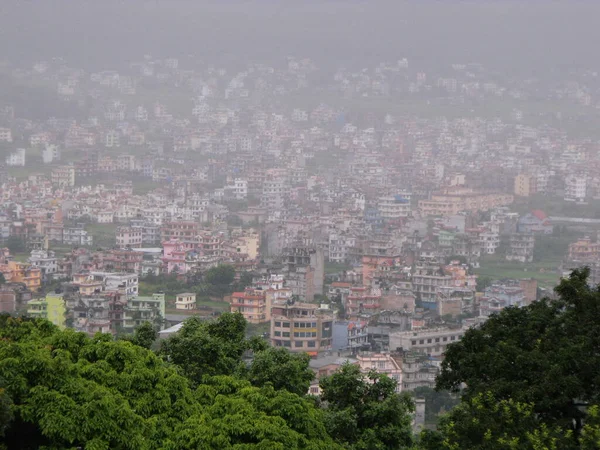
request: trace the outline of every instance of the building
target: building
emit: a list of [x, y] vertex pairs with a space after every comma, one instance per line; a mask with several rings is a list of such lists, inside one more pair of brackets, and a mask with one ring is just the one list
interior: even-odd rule
[[435, 357], [442, 356], [449, 345], [460, 340], [464, 335], [467, 327], [459, 328], [453, 328], [442, 327], [436, 328], [407, 331], [396, 331], [390, 333], [390, 349], [393, 351], [410, 351], [424, 354]]
[[352, 320], [357, 320], [361, 317], [367, 318], [378, 313], [381, 309], [382, 296], [380, 289], [365, 287], [350, 287], [350, 294], [346, 297], [345, 308], [347, 317]]
[[514, 192], [515, 196], [522, 197], [528, 197], [537, 193], [537, 177], [533, 175], [527, 174], [520, 174], [515, 177]]
[[429, 200], [419, 200], [419, 210], [423, 216], [451, 216], [463, 211], [469, 212], [486, 211], [513, 203], [514, 199], [513, 195], [501, 193], [489, 193], [479, 192], [472, 189], [460, 187], [449, 188], [441, 192], [432, 194]]
[[12, 167], [24, 167], [26, 164], [26, 149], [20, 148], [14, 151], [7, 156], [5, 162], [7, 166]]
[[400, 195], [393, 196], [383, 196], [378, 199], [378, 207], [381, 218], [385, 220], [398, 220], [410, 216], [411, 212], [411, 207], [410, 200]]
[[288, 301], [284, 302], [277, 302], [272, 305], [271, 316], [270, 336], [272, 345], [276, 347], [283, 347], [292, 352], [306, 352], [315, 355], [323, 351], [331, 350], [332, 346], [334, 313], [329, 309], [320, 307], [314, 304]]
[[292, 290], [293, 294], [307, 301], [313, 301], [316, 294], [322, 295], [324, 283], [324, 254], [322, 249], [316, 247], [299, 245], [290, 247], [284, 249], [282, 257], [284, 266], [283, 275], [287, 282], [287, 286]]
[[133, 332], [135, 328], [145, 322], [148, 322], [159, 325], [161, 329], [164, 328], [165, 314], [165, 293], [156, 293], [151, 296], [135, 296], [127, 299], [127, 303], [124, 309], [123, 322], [123, 329], [127, 332]]
[[572, 262], [587, 263], [592, 263], [600, 260], [600, 242], [592, 242], [589, 237], [585, 237], [575, 242], [569, 244], [568, 255], [568, 260]]
[[120, 248], [141, 248], [143, 243], [143, 233], [142, 228], [138, 227], [130, 227], [124, 226], [122, 227], [118, 227], [116, 231], [116, 245]]
[[412, 278], [412, 283], [414, 292], [418, 299], [420, 299], [423, 307], [430, 309], [436, 309], [436, 300], [438, 288], [448, 286], [450, 286], [452, 282], [452, 276], [446, 275], [440, 266], [425, 263], [421, 263], [416, 265]]
[[234, 292], [231, 296], [231, 304], [230, 308], [231, 312], [240, 312], [248, 322], [254, 324], [268, 322], [270, 319], [268, 312], [270, 309], [271, 305], [267, 303], [267, 300], [265, 291], [258, 289], [246, 288], [245, 292]]
[[66, 328], [66, 312], [67, 312], [64, 299], [63, 294], [47, 294], [45, 298], [28, 301], [27, 313], [30, 317], [39, 318], [44, 318], [61, 328]]
[[514, 306], [520, 307], [525, 305], [525, 297], [523, 289], [519, 286], [506, 285], [502, 284], [494, 284], [494, 285], [487, 287], [484, 292], [484, 296], [480, 298], [479, 304], [480, 306], [480, 316], [487, 317], [493, 314], [502, 311], [505, 307]]
[[438, 287], [436, 298], [437, 315], [441, 317], [449, 315], [455, 317], [465, 314], [466, 315], [471, 315], [475, 313], [475, 292], [471, 289], [462, 287], [447, 286], [443, 287]]
[[403, 376], [401, 364], [401, 360], [397, 361], [394, 357], [389, 354], [372, 354], [368, 353], [366, 354], [361, 354], [356, 357], [357, 361], [362, 373], [367, 374], [372, 371], [383, 374], [396, 381], [396, 392], [401, 393], [403, 386]]
[[347, 326], [347, 345], [350, 350], [359, 349], [362, 347], [369, 345], [369, 341], [368, 322], [364, 321], [358, 322], [350, 322]]
[[565, 177], [565, 189], [564, 200], [574, 202], [580, 203], [584, 203], [586, 199], [587, 193], [587, 179], [585, 175], [581, 174], [570, 174]]
[[175, 305], [177, 310], [192, 310], [196, 308], [196, 294], [192, 293], [182, 293], [176, 295]]
[[12, 136], [12, 132], [10, 128], [0, 128], [0, 142], [6, 142], [11, 143], [13, 140]]
[[529, 213], [522, 216], [518, 219], [517, 230], [520, 233], [548, 234], [552, 234], [553, 230], [553, 225], [543, 210], [534, 210]]
[[516, 233], [509, 236], [509, 246], [506, 255], [506, 260], [511, 261], [518, 261], [522, 263], [531, 262], [533, 261], [534, 248], [535, 244], [535, 237], [533, 233]]
[[60, 166], [52, 169], [51, 176], [51, 180], [53, 185], [59, 187], [69, 187], [74, 186], [75, 182], [75, 167], [70, 165]]
[[402, 391], [413, 391], [419, 387], [428, 387], [433, 389], [435, 386], [435, 380], [439, 371], [439, 367], [432, 358], [420, 352], [412, 351], [407, 351], [402, 353]]

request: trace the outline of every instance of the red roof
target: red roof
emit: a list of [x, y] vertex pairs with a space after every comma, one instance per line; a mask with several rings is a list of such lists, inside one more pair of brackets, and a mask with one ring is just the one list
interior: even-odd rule
[[532, 210], [531, 214], [533, 215], [541, 221], [543, 221], [548, 218], [544, 211], [540, 210]]

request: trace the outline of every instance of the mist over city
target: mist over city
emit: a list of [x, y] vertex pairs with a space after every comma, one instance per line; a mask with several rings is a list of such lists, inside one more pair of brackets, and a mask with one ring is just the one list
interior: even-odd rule
[[28, 1], [0, 1], [0, 449], [349, 449], [353, 450], [600, 449], [600, 154], [600, 1], [479, 1], [77, 0]]

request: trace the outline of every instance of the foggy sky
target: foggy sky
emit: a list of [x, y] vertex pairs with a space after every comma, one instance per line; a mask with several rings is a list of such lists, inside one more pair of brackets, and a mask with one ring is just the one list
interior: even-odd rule
[[461, 2], [457, 1], [388, 1], [250, 0], [246, 1], [158, 0], [77, 0], [25, 1], [3, 0], [0, 4], [0, 59], [27, 62], [59, 56], [65, 57], [71, 65], [88, 69], [111, 68], [148, 54], [158, 57], [193, 55], [197, 58], [225, 64], [243, 64], [249, 61], [277, 61], [287, 55], [312, 58], [322, 65], [360, 67], [384, 60], [393, 60], [405, 56], [422, 66], [443, 65], [454, 62], [482, 62], [492, 68], [505, 71], [544, 73], [548, 71], [574, 66], [595, 68], [599, 63], [600, 28], [596, 25], [600, 12], [600, 2], [498, 1]]

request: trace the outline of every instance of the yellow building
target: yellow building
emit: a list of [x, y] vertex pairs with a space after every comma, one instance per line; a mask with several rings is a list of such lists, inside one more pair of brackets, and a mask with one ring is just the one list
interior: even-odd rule
[[536, 179], [533, 175], [525, 174], [520, 174], [515, 177], [514, 192], [515, 195], [521, 197], [529, 197], [537, 192], [537, 184]]
[[66, 325], [66, 308], [63, 296], [62, 294], [49, 294], [43, 299], [37, 299], [29, 301], [27, 305], [28, 306], [27, 313], [30, 317], [39, 318], [43, 318], [48, 320], [62, 329], [64, 329]]
[[472, 212], [481, 211], [486, 211], [501, 206], [505, 206], [513, 203], [514, 197], [510, 194], [482, 192], [467, 188], [456, 187], [447, 189], [442, 192], [432, 194], [430, 200], [419, 200], [419, 210], [423, 216], [444, 216], [455, 215], [462, 211], [468, 211]]
[[20, 283], [24, 283], [27, 288], [33, 292], [38, 291], [41, 287], [42, 274], [40, 268], [30, 265], [32, 264], [13, 261], [9, 261], [8, 263], [0, 265], [0, 272], [2, 272], [7, 282]]
[[253, 260], [257, 259], [259, 254], [260, 240], [260, 236], [256, 233], [245, 235], [246, 236], [240, 236], [235, 239], [235, 246], [238, 253], [248, 255], [249, 259]]

